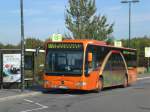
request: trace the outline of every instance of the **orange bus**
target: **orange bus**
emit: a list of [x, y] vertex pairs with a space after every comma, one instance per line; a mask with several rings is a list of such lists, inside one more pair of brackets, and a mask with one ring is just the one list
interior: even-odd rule
[[46, 47], [45, 72], [43, 77], [44, 81], [43, 85], [45, 89], [52, 89], [57, 88], [62, 89], [83, 90], [94, 90], [98, 92], [101, 90], [105, 87], [109, 87], [118, 85], [122, 85], [126, 87], [136, 81], [137, 74], [136, 67], [136, 51], [137, 50], [128, 48], [120, 47], [116, 47], [111, 45], [107, 45], [106, 43], [102, 41], [90, 40], [64, 40], [60, 42], [53, 42], [49, 41], [46, 43]]

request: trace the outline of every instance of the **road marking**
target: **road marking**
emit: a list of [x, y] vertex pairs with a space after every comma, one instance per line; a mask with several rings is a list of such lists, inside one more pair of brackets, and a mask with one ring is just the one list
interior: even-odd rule
[[49, 107], [46, 106], [44, 107], [38, 108], [26, 110], [24, 111], [20, 111], [23, 112], [28, 112], [40, 110], [47, 108]]
[[23, 99], [28, 102], [33, 103], [33, 101], [27, 99]]
[[136, 78], [139, 80], [150, 79], [150, 77], [144, 77], [142, 78]]
[[39, 92], [28, 92], [30, 93], [25, 93], [13, 95], [11, 96], [12, 95], [8, 96], [5, 97], [1, 98], [0, 97], [0, 102], [11, 100], [18, 98], [23, 98], [31, 96], [41, 95], [43, 93]]
[[48, 108], [48, 106], [43, 105], [39, 103], [35, 103], [35, 104], [40, 106], [44, 108]]
[[32, 103], [38, 106], [40, 106], [40, 107], [32, 109], [24, 110], [19, 112], [28, 112], [40, 110], [48, 108], [48, 106], [43, 105], [39, 103], [37, 103], [33, 101], [27, 99], [23, 99], [27, 102]]

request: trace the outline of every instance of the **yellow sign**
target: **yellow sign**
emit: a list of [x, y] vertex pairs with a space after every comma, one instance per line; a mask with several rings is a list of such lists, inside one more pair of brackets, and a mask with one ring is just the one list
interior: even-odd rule
[[53, 34], [51, 38], [53, 42], [61, 42], [63, 37], [61, 34]]
[[150, 57], [150, 47], [145, 47], [145, 57]]
[[67, 49], [79, 49], [83, 48], [82, 44], [78, 44], [68, 43], [49, 43], [48, 46], [49, 49], [58, 49], [62, 48]]
[[114, 41], [114, 46], [117, 47], [122, 47], [122, 42], [120, 41]]

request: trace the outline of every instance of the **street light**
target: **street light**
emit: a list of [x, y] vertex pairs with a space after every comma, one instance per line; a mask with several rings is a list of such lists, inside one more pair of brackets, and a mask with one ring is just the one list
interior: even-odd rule
[[131, 4], [134, 3], [138, 3], [140, 1], [138, 0], [124, 0], [120, 2], [123, 3], [128, 3], [129, 5], [129, 40], [128, 47], [132, 47], [130, 46], [131, 32]]
[[24, 89], [24, 52], [25, 50], [24, 41], [25, 43], [24, 38], [24, 24], [23, 11], [23, 0], [20, 0], [20, 9], [21, 23], [21, 89], [23, 93]]

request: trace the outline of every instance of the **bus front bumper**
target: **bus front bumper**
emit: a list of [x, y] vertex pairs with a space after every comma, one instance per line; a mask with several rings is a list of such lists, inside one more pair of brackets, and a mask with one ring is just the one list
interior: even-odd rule
[[70, 85], [64, 84], [66, 83], [62, 84], [52, 83], [49, 81], [44, 81], [44, 88], [47, 89], [66, 89], [79, 90], [87, 90], [87, 85], [86, 87], [87, 83], [85, 82], [80, 82], [74, 83]]

